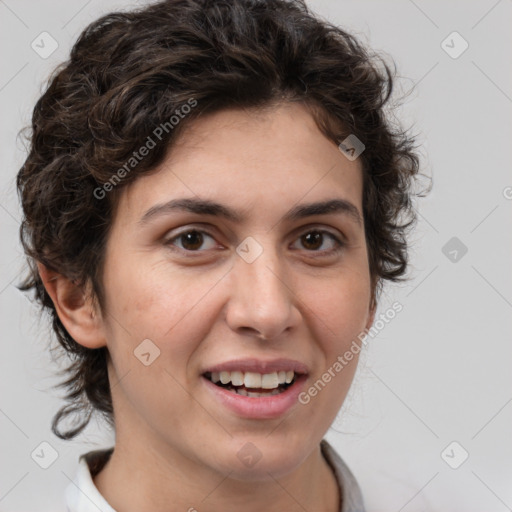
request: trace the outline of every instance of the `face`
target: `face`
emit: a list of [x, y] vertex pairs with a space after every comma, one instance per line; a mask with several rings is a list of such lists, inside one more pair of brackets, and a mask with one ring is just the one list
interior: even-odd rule
[[[340, 371], [335, 365], [371, 321], [371, 286], [362, 212], [363, 175], [358, 161], [350, 161], [319, 130], [309, 112], [302, 106], [288, 104], [262, 112], [231, 110], [209, 115], [191, 124], [156, 172], [140, 178], [123, 191], [107, 245], [103, 280], [107, 313], [103, 319], [111, 361], [110, 372], [118, 442], [126, 438], [172, 460], [187, 461], [241, 479], [265, 478], [267, 474], [284, 475], [298, 467], [319, 443], [335, 417], [347, 393], [357, 365], [357, 353]], [[305, 207], [334, 200], [330, 209]], [[307, 392], [320, 379], [315, 392]]]

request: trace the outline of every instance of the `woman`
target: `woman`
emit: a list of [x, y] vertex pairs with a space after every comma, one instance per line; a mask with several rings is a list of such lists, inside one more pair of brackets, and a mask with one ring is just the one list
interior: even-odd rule
[[[364, 511], [360, 489], [348, 467], [323, 437], [343, 403], [353, 378], [365, 332], [371, 328], [383, 282], [401, 278], [407, 267], [406, 231], [415, 219], [410, 200], [412, 182], [419, 169], [412, 138], [390, 125], [382, 110], [391, 93], [393, 78], [388, 66], [370, 55], [353, 36], [314, 17], [301, 2], [240, 0], [210, 2], [203, 0], [167, 0], [133, 12], [110, 14], [91, 24], [75, 43], [70, 60], [56, 72], [34, 110], [30, 152], [17, 178], [24, 212], [22, 239], [31, 269], [22, 289], [31, 290], [53, 317], [53, 327], [62, 346], [73, 358], [66, 385], [68, 403], [55, 417], [52, 430], [63, 439], [72, 439], [84, 429], [94, 411], [103, 415], [116, 431], [115, 447], [82, 455], [75, 482], [66, 490], [67, 510], [139, 511], [198, 510], [281, 510]], [[78, 426], [65, 432], [58, 426], [69, 416], [81, 418]]]

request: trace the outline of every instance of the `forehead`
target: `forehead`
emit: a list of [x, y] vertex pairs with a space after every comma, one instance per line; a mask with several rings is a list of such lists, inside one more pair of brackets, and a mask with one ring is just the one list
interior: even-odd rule
[[358, 160], [350, 161], [340, 151], [335, 143], [327, 138], [319, 129], [309, 111], [301, 104], [285, 104], [263, 110], [225, 110], [199, 118], [190, 123], [172, 147], [165, 159], [153, 173], [140, 177], [123, 191], [118, 209], [128, 211], [130, 216], [140, 218], [148, 208], [174, 198], [191, 197], [216, 200], [246, 214], [245, 219], [252, 212], [261, 218], [300, 202], [312, 202], [334, 197], [347, 199], [361, 209], [362, 197], [362, 171]]

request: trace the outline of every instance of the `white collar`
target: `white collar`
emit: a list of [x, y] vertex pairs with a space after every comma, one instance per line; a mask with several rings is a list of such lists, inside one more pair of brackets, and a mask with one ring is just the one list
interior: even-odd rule
[[93, 451], [80, 456], [78, 468], [74, 479], [67, 487], [65, 491], [65, 501], [68, 512], [116, 512], [108, 503], [95, 486], [87, 460], [100, 451]]

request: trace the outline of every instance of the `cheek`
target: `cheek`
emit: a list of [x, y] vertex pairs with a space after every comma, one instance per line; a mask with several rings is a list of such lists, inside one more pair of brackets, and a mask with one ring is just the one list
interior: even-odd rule
[[369, 316], [370, 292], [370, 282], [368, 276], [364, 273], [353, 272], [330, 280], [325, 287], [311, 287], [307, 293], [305, 302], [312, 312], [312, 319], [321, 333], [317, 338], [323, 341], [325, 351], [332, 356], [335, 351], [337, 356], [364, 330]]
[[[217, 272], [205, 273], [201, 275], [183, 269], [171, 272], [162, 265], [157, 265], [139, 266], [137, 271], [131, 271], [129, 265], [123, 266], [119, 265], [106, 275], [107, 302], [111, 318], [110, 324], [112, 331], [112, 348], [127, 352], [127, 344], [133, 349], [144, 339], [151, 339], [162, 352], [172, 353], [172, 361], [178, 361], [191, 353], [206, 335], [209, 327], [206, 322], [198, 322], [197, 317], [206, 318], [203, 312], [208, 294], [223, 275]], [[122, 348], [118, 341], [122, 340]]]
[[306, 304], [310, 307], [310, 320], [313, 325], [314, 334], [322, 355], [319, 365], [315, 369], [315, 374], [308, 387], [305, 391], [312, 407], [319, 411], [318, 418], [322, 428], [327, 429], [334, 420], [351, 386], [358, 364], [361, 347], [360, 334], [364, 332], [369, 315], [370, 291], [370, 280], [363, 268], [361, 272], [353, 271], [339, 274], [337, 278], [333, 276], [325, 287], [311, 287]]

